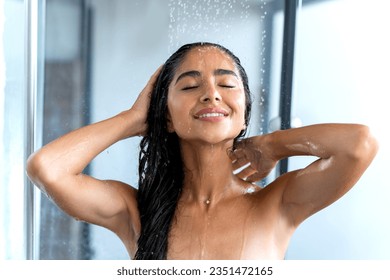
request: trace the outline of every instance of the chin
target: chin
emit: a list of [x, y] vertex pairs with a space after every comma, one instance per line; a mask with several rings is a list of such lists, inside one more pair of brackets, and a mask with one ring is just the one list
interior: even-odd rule
[[179, 138], [187, 142], [200, 142], [214, 145], [217, 144], [232, 141], [240, 134], [242, 130], [237, 128], [238, 129], [233, 129], [229, 126], [199, 127], [193, 127], [191, 128], [176, 129], [175, 131]]
[[193, 143], [195, 145], [199, 144], [208, 145], [216, 145], [229, 143], [230, 146], [234, 145], [233, 144], [234, 139], [238, 136], [238, 134], [234, 135], [209, 134], [207, 135], [203, 135], [195, 137], [188, 137], [188, 135], [183, 137], [179, 136], [180, 139], [189, 143]]

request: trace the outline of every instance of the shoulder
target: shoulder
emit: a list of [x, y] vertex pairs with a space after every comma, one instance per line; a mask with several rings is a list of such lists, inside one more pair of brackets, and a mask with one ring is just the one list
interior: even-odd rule
[[248, 195], [251, 210], [249, 213], [253, 225], [251, 228], [254, 234], [262, 240], [263, 240], [262, 246], [272, 246], [274, 238], [278, 238], [278, 243], [281, 247], [276, 249], [280, 251], [283, 246], [280, 244], [287, 244], [290, 237], [296, 228], [296, 225], [292, 222], [287, 209], [284, 204], [283, 199], [284, 190], [288, 185], [291, 176], [294, 176], [294, 173], [287, 173], [277, 178], [265, 187], [259, 188], [253, 193]]
[[267, 218], [276, 220], [283, 219], [287, 222], [290, 218], [288, 212], [288, 208], [285, 203], [284, 198], [285, 191], [288, 187], [291, 182], [297, 175], [299, 171], [293, 171], [284, 174], [278, 177], [273, 181], [267, 185], [263, 187], [258, 188], [258, 190], [253, 193], [253, 199], [254, 207], [259, 211], [256, 211], [261, 219]]
[[283, 194], [289, 182], [292, 178], [296, 176], [297, 171], [292, 171], [294, 172], [289, 172], [282, 175], [278, 177], [271, 182], [265, 186], [259, 187], [257, 189], [253, 194], [254, 198], [258, 202], [266, 203], [268, 201], [276, 202], [280, 202], [281, 203], [283, 198]]

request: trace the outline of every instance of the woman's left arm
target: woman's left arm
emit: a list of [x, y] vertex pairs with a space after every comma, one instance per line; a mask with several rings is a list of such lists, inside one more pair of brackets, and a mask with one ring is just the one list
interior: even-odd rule
[[238, 176], [249, 181], [256, 181], [263, 178], [269, 173], [279, 160], [292, 156], [305, 155], [318, 157], [319, 158], [305, 168], [289, 172], [283, 175], [278, 182], [283, 185], [281, 204], [292, 223], [297, 225], [309, 216], [334, 202], [350, 190], [370, 164], [378, 150], [378, 144], [367, 126], [355, 124], [320, 124], [275, 132], [265, 135], [245, 139], [231, 157], [234, 162], [232, 167], [236, 168], [251, 161], [251, 166], [240, 172]]

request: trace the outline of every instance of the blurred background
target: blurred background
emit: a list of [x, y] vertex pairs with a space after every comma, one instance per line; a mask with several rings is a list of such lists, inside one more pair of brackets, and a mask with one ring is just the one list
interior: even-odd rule
[[[4, 0], [0, 5], [0, 140], [0, 259], [129, 259], [125, 248], [113, 233], [103, 228], [74, 220], [61, 212], [55, 205], [32, 186], [25, 174], [25, 160], [30, 153], [52, 140], [78, 127], [110, 117], [130, 107], [154, 71], [182, 44], [198, 41], [207, 41], [222, 44], [238, 56], [248, 73], [250, 86], [254, 99], [249, 135], [268, 133], [278, 129], [328, 122], [362, 123], [370, 126], [380, 143], [380, 151], [372, 164], [354, 188], [337, 202], [311, 217], [300, 226], [291, 240], [286, 259], [390, 259], [390, 184], [387, 178], [390, 136], [387, 113], [389, 109], [390, 21], [390, 2], [385, 0], [241, 0], [24, 0]], [[85, 171], [98, 178], [121, 180], [137, 187], [138, 147], [140, 137], [119, 142], [98, 156]], [[295, 157], [281, 163], [274, 172], [259, 184], [265, 186], [281, 173], [305, 166], [314, 159], [309, 157]]]

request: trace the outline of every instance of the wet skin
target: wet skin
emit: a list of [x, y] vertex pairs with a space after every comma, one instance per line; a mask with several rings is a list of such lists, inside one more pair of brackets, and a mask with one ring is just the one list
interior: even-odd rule
[[284, 253], [289, 235], [276, 246], [270, 241], [281, 232], [289, 232], [285, 225], [271, 225], [277, 215], [275, 207], [268, 208], [265, 212], [260, 210], [266, 204], [261, 201], [272, 201], [271, 196], [262, 191], [250, 194], [245, 190], [254, 186], [233, 175], [232, 162], [227, 153], [232, 146], [234, 138], [244, 129], [245, 95], [239, 74], [232, 60], [218, 49], [212, 48], [203, 48], [191, 51], [177, 71], [170, 88], [168, 102], [171, 121], [171, 129], [179, 135], [186, 174], [182, 197], [179, 202], [170, 235], [168, 257], [174, 259], [220, 259], [283, 258]]
[[[168, 130], [178, 133], [185, 172], [183, 190], [175, 214], [168, 240], [168, 259], [283, 259], [291, 236], [301, 222], [341, 197], [355, 184], [374, 158], [378, 147], [368, 128], [358, 124], [320, 124], [255, 136], [241, 141], [235, 151], [231, 152], [233, 140], [244, 127], [245, 97], [240, 76], [232, 60], [224, 53], [213, 47], [201, 47], [190, 51], [176, 72], [169, 89], [168, 101], [169, 117]], [[29, 157], [27, 171], [32, 181], [68, 214], [78, 219], [105, 227], [117, 234], [127, 248], [130, 257], [134, 256], [141, 227], [136, 198], [136, 189], [122, 182], [111, 180], [101, 180], [82, 173], [85, 167], [100, 153], [120, 140], [145, 134], [146, 118], [150, 99], [149, 94], [160, 70], [158, 69], [131, 108], [111, 118], [75, 130], [46, 145]], [[264, 188], [254, 188], [252, 183], [267, 176], [279, 160], [289, 156], [309, 155], [318, 158], [307, 167], [284, 174]], [[247, 167], [235, 175], [234, 170], [249, 163]]]

